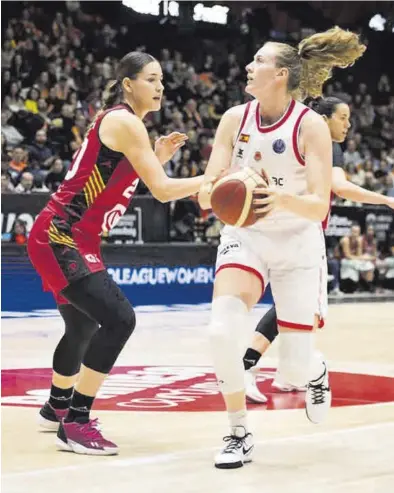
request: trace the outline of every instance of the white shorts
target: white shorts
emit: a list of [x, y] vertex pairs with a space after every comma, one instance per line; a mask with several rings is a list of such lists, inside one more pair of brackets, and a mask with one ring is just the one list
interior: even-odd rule
[[216, 261], [216, 273], [225, 268], [239, 268], [253, 273], [262, 281], [262, 294], [265, 288], [270, 282], [277, 313], [278, 324], [284, 327], [309, 330], [313, 328], [315, 315], [319, 316], [321, 321], [320, 327], [324, 326], [324, 319], [327, 313], [327, 263], [323, 233], [319, 225], [313, 223], [301, 231], [297, 229], [293, 231], [267, 233], [246, 228], [238, 228], [227, 226], [222, 230], [221, 238]]

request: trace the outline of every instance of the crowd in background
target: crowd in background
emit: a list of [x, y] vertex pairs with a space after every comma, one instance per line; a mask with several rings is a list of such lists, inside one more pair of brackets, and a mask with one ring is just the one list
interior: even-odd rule
[[[2, 144], [1, 165], [2, 193], [54, 192], [64, 178], [74, 153], [80, 146], [90, 122], [101, 105], [102, 94], [107, 82], [113, 78], [119, 58], [130, 48], [144, 50], [144, 46], [131, 46], [132, 37], [126, 25], [116, 27], [105, 23], [95, 16], [84, 14], [80, 7], [57, 13], [55, 17], [45, 15], [43, 9], [32, 4], [23, 9], [19, 18], [11, 19], [3, 33], [2, 46], [2, 87], [1, 132]], [[245, 65], [248, 61], [235, 52], [223, 53], [221, 59], [207, 52], [194, 59], [182, 52], [161, 47], [159, 53], [153, 53], [160, 61], [164, 73], [165, 89], [162, 111], [149, 114], [145, 121], [152, 144], [159, 136], [175, 130], [188, 134], [188, 142], [166, 166], [167, 174], [176, 177], [196, 176], [204, 172], [211, 150], [215, 130], [226, 108], [245, 102]], [[374, 86], [343, 72], [341, 80], [334, 78], [325, 86], [325, 96], [335, 95], [346, 101], [351, 107], [351, 129], [344, 147], [344, 167], [349, 179], [360, 186], [394, 197], [394, 87], [388, 76], [382, 73]], [[213, 216], [202, 212], [195, 201], [179, 201], [172, 204], [173, 226], [171, 232], [173, 239], [188, 241], [205, 241], [218, 236], [220, 226]], [[142, 183], [138, 193], [149, 193]]]

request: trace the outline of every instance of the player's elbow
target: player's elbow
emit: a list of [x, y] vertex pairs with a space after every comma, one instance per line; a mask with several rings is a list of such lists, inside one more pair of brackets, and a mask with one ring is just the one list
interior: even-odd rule
[[169, 188], [165, 182], [162, 183], [158, 183], [152, 184], [149, 188], [152, 195], [155, 199], [162, 203], [170, 202], [171, 198], [169, 191]]

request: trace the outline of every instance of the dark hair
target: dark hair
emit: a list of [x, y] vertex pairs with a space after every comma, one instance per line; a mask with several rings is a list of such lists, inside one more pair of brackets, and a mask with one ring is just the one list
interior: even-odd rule
[[325, 115], [327, 118], [331, 118], [333, 114], [336, 110], [337, 106], [341, 104], [347, 104], [342, 100], [336, 97], [329, 97], [325, 98], [320, 98], [311, 102], [309, 105], [314, 111], [321, 115]]
[[122, 84], [123, 79], [127, 77], [131, 79], [136, 79], [138, 74], [141, 72], [146, 65], [156, 60], [152, 55], [142, 52], [135, 51], [129, 53], [122, 58], [119, 63], [116, 72], [116, 79], [112, 81], [108, 84], [104, 93], [102, 110], [106, 110], [120, 101], [123, 95]]

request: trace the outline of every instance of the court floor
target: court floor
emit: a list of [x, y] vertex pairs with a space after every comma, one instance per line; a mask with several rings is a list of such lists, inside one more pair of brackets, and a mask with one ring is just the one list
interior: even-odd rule
[[[4, 493], [36, 493], [50, 490], [58, 493], [75, 492], [198, 493], [230, 492], [245, 493], [299, 493], [389, 493], [394, 488], [394, 302], [335, 305], [331, 306], [326, 328], [318, 333], [318, 346], [325, 354], [329, 364], [334, 401], [328, 420], [322, 426], [308, 423], [303, 408], [303, 394], [275, 392], [271, 386], [277, 355], [275, 343], [261, 362], [260, 387], [270, 398], [267, 406], [250, 406], [249, 421], [257, 443], [254, 462], [236, 471], [217, 470], [213, 466], [213, 457], [227, 431], [227, 421], [212, 373], [205, 328], [209, 315], [209, 306], [139, 308], [137, 316], [138, 326], [99, 395], [94, 413], [101, 421], [106, 435], [120, 446], [120, 454], [115, 457], [80, 456], [55, 450], [53, 433], [38, 432], [37, 411], [48, 395], [52, 352], [62, 332], [61, 319], [50, 312], [38, 313], [28, 319], [22, 315], [2, 320], [2, 486]], [[251, 313], [249, 326], [241, 329], [245, 346], [251, 336], [254, 324], [268, 307], [258, 307]]]

